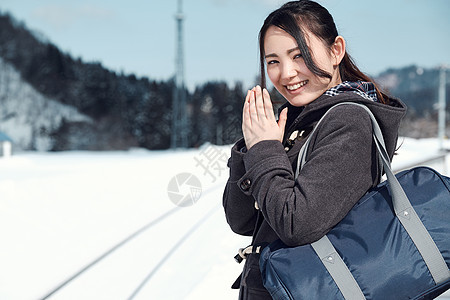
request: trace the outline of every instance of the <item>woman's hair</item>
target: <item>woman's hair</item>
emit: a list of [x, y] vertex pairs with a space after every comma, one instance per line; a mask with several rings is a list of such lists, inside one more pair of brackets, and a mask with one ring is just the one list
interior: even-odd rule
[[[264, 39], [267, 31], [270, 26], [276, 26], [283, 30], [295, 39], [307, 67], [312, 73], [320, 77], [326, 77], [331, 79], [331, 74], [319, 68], [312, 58], [310, 50], [306, 42], [304, 30], [307, 29], [313, 34], [323, 41], [325, 45], [331, 48], [338, 34], [334, 21], [330, 13], [322, 6], [314, 1], [306, 0], [288, 2], [278, 9], [274, 11], [266, 18], [262, 27], [259, 33], [260, 61], [261, 74], [261, 86], [266, 87], [265, 66]], [[386, 95], [380, 91], [372, 79], [359, 70], [348, 53], [346, 52], [339, 66], [339, 70], [342, 81], [366, 81], [374, 83], [378, 98], [383, 104], [388, 99]]]

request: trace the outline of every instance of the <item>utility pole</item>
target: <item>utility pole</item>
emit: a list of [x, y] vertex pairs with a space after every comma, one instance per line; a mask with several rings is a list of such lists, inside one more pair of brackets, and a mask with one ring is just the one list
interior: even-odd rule
[[184, 16], [182, 10], [182, 0], [178, 0], [178, 10], [175, 16], [177, 33], [176, 38], [175, 78], [175, 82], [173, 94], [172, 113], [171, 144], [171, 148], [176, 148], [180, 147], [184, 148], [188, 148], [188, 141], [187, 136], [188, 134], [187, 109], [185, 88], [184, 69], [183, 28], [183, 24]]
[[442, 65], [440, 69], [439, 84], [439, 96], [438, 105], [439, 109], [438, 116], [438, 132], [439, 146], [439, 150], [445, 150], [444, 144], [446, 124], [446, 66]]

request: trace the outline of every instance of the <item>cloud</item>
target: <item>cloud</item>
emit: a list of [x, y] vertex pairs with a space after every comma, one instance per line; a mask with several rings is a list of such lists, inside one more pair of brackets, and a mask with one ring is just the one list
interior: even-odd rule
[[106, 8], [88, 4], [76, 6], [74, 4], [66, 5], [58, 4], [56, 5], [50, 5], [39, 7], [33, 11], [32, 16], [43, 22], [60, 29], [66, 29], [76, 23], [88, 19], [112, 19], [115, 15], [114, 11]]
[[114, 11], [106, 8], [87, 4], [81, 6], [79, 10], [80, 15], [81, 15], [94, 18], [109, 19], [114, 17], [115, 15]]

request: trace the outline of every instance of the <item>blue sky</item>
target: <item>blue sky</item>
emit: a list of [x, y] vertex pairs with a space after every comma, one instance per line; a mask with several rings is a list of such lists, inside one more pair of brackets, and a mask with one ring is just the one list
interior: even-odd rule
[[[175, 37], [175, 15], [177, 8], [177, 0], [80, 0], [76, 1], [58, 0], [0, 0], [0, 11], [8, 11], [17, 19], [24, 22], [31, 29], [41, 33], [64, 51], [88, 61], [100, 61], [106, 68], [156, 79], [167, 79], [174, 75]], [[415, 64], [424, 67], [435, 67], [441, 64], [450, 64], [450, 0], [384, 0], [372, 1], [350, 0], [321, 0], [321, 4], [328, 8], [334, 18], [340, 33], [346, 39], [349, 52], [363, 71], [375, 75], [389, 67], [399, 67]], [[231, 83], [239, 80], [244, 82], [245, 87], [251, 88], [258, 71], [257, 35], [264, 18], [285, 1], [273, 0], [183, 0], [185, 47], [185, 69], [186, 83], [190, 88], [210, 80], [225, 80]]]

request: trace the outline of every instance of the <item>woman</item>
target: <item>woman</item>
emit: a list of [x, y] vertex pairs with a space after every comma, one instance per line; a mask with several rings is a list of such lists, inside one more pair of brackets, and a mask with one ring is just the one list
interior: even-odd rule
[[[313, 135], [308, 149], [307, 160], [298, 177], [294, 178], [297, 156], [305, 138], [321, 117], [332, 106], [341, 102], [356, 102], [365, 104], [375, 115], [383, 132], [388, 152], [392, 156], [396, 146], [398, 127], [406, 109], [403, 103], [380, 92], [374, 83], [355, 66], [347, 52], [344, 38], [338, 35], [333, 19], [326, 9], [312, 1], [291, 1], [271, 13], [264, 22], [259, 35], [262, 87], [257, 86], [247, 93], [243, 110], [243, 138], [234, 145], [229, 161], [230, 175], [224, 192], [223, 201], [227, 220], [232, 230], [238, 234], [252, 236], [252, 246], [241, 254], [246, 260], [243, 272], [233, 286], [240, 289], [240, 299], [271, 299], [262, 283], [257, 248], [279, 239], [292, 246], [314, 242], [323, 236], [342, 219], [367, 190], [379, 183], [381, 176], [377, 160], [376, 150], [372, 140], [372, 126], [368, 114], [360, 107], [345, 105], [333, 109], [325, 118]], [[280, 109], [279, 120], [275, 120], [269, 94], [265, 88], [265, 67], [271, 82], [288, 102]]]

